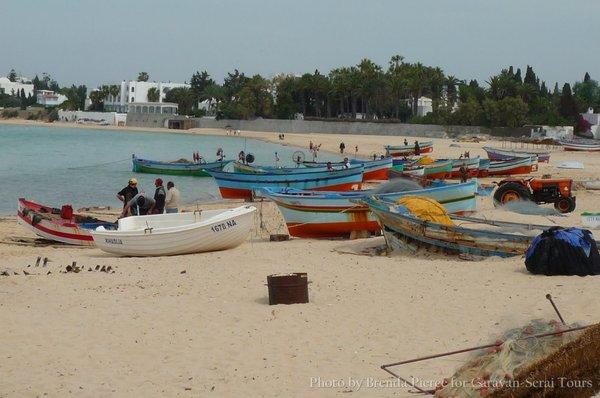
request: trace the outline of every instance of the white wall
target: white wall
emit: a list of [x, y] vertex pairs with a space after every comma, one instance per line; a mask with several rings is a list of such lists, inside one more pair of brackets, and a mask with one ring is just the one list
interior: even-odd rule
[[87, 119], [91, 120], [90, 124], [99, 124], [103, 122], [112, 125], [119, 125], [120, 121], [124, 125], [126, 118], [126, 114], [119, 113], [113, 112], [100, 112], [78, 111], [69, 111], [59, 110], [58, 113], [59, 121], [70, 122], [76, 122], [80, 120]]
[[116, 98], [108, 97], [104, 103], [109, 109], [113, 108], [123, 112], [127, 112], [127, 104], [133, 102], [148, 102], [148, 92], [150, 88], [155, 88], [159, 90], [159, 102], [163, 102], [166, 96], [166, 92], [170, 89], [182, 87], [190, 88], [190, 84], [180, 83], [154, 82], [123, 81], [120, 85], [120, 95]]

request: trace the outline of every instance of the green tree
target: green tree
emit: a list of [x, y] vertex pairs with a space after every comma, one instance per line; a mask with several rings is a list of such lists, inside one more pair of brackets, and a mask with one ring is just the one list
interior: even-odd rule
[[149, 102], [159, 102], [160, 96], [160, 94], [158, 88], [154, 87], [152, 87], [148, 89], [147, 96]]
[[[101, 89], [95, 90], [90, 92], [89, 97], [91, 101], [91, 105], [90, 110], [97, 111], [103, 111], [104, 109], [104, 100], [106, 96], [106, 92]], [[102, 86], [105, 87], [107, 86]]]
[[559, 111], [560, 115], [566, 119], [571, 121], [571, 123], [575, 123], [577, 120], [579, 115], [577, 103], [575, 99], [573, 98], [571, 88], [569, 83], [565, 83], [563, 87], [562, 92], [560, 98], [559, 107]]
[[194, 110], [197, 103], [196, 98], [194, 92], [190, 88], [184, 87], [178, 87], [170, 90], [166, 93], [165, 100], [167, 102], [178, 103], [178, 110], [179, 114], [184, 115], [194, 115]]
[[12, 82], [16, 82], [17, 76], [17, 75], [14, 69], [11, 69], [8, 75], [8, 79]]
[[149, 79], [149, 74], [146, 72], [140, 72], [138, 75], [137, 81], [140, 82], [147, 82]]
[[215, 81], [211, 78], [207, 71], [200, 72], [195, 72], [192, 76], [190, 82], [191, 88], [199, 102], [209, 99], [211, 99], [206, 97], [205, 92], [206, 88], [215, 84]]

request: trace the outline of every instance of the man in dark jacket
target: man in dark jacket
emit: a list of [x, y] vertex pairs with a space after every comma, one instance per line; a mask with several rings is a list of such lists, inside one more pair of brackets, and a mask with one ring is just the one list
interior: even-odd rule
[[125, 207], [130, 200], [138, 194], [137, 181], [135, 178], [131, 178], [129, 181], [127, 186], [120, 191], [116, 195], [119, 200], [123, 202], [123, 207]]
[[161, 178], [155, 179], [155, 185], [156, 189], [154, 194], [154, 198], [155, 204], [153, 214], [160, 214], [164, 213], [165, 202], [166, 196], [166, 191]]

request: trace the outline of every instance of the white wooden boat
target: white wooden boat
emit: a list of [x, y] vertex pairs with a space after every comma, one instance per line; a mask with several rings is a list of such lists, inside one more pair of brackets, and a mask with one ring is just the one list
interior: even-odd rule
[[127, 256], [163, 256], [222, 250], [236, 247], [246, 240], [254, 223], [253, 213], [257, 210], [252, 206], [242, 206], [234, 209], [204, 210], [192, 212], [130, 217], [119, 219], [117, 231], [110, 231], [100, 227], [91, 233], [98, 248], [107, 252]]

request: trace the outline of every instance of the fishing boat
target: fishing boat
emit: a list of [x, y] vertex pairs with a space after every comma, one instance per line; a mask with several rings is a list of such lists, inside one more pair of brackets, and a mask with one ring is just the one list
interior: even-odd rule
[[60, 208], [54, 208], [47, 206], [22, 198], [18, 199], [18, 223], [42, 238], [71, 245], [89, 246], [93, 246], [94, 242], [90, 231], [100, 226], [102, 226], [107, 229], [115, 228], [117, 224], [82, 215], [74, 214], [71, 205], [64, 205]]
[[600, 141], [596, 140], [580, 140], [576, 141], [560, 141], [565, 151], [576, 151], [595, 152], [600, 151]]
[[388, 178], [390, 179], [394, 178], [413, 177], [424, 177], [425, 173], [425, 167], [418, 165], [411, 165], [407, 164], [402, 166], [401, 168], [397, 168], [397, 166], [395, 166], [391, 169], [388, 170]]
[[207, 163], [198, 162], [180, 161], [166, 162], [143, 159], [136, 157], [134, 153], [132, 156], [133, 172], [170, 175], [181, 175], [203, 177], [207, 177], [211, 175], [207, 173], [207, 170], [220, 170], [231, 161], [218, 161]]
[[[352, 159], [348, 162], [352, 165], [358, 165], [362, 164], [364, 167], [363, 178], [363, 182], [368, 181], [375, 181], [386, 180], [388, 179], [387, 172], [393, 165], [393, 161], [391, 157], [385, 157], [380, 159], [367, 160], [357, 159]], [[314, 162], [306, 161], [301, 164], [308, 168], [326, 167], [328, 162]], [[335, 167], [343, 166], [343, 162], [335, 162], [331, 164]]]
[[247, 239], [254, 224], [254, 213], [257, 209], [252, 206], [242, 206], [232, 209], [206, 210], [182, 213], [162, 214], [121, 218], [118, 222], [117, 230], [106, 230], [100, 227], [91, 232], [97, 247], [106, 252], [126, 256], [165, 256], [223, 250], [238, 246]]
[[482, 178], [487, 177], [489, 174], [489, 170], [491, 162], [489, 159], [480, 159], [477, 177]]
[[360, 165], [351, 165], [350, 167], [331, 171], [327, 170], [306, 168], [306, 169], [283, 174], [279, 171], [268, 171], [261, 173], [245, 173], [211, 170], [210, 173], [214, 178], [219, 187], [222, 197], [228, 199], [251, 199], [256, 189], [268, 187], [272, 187], [335, 191], [336, 190], [344, 191], [354, 189], [360, 189], [362, 185], [362, 177], [364, 166]]
[[[415, 147], [414, 143], [412, 144], [395, 146], [389, 145], [385, 145], [384, 148], [386, 151], [386, 156], [395, 156], [393, 157], [402, 156], [410, 156], [415, 155]], [[420, 154], [433, 152], [433, 141], [423, 141], [419, 142]]]
[[477, 157], [471, 158], [448, 159], [452, 161], [452, 170], [449, 178], [458, 179], [456, 178], [461, 178], [460, 168], [464, 166], [467, 170], [468, 177], [470, 178], [477, 177], [480, 163], [480, 159], [477, 155]]
[[537, 170], [537, 157], [529, 157], [527, 158], [519, 158], [507, 161], [491, 161], [490, 164], [488, 174], [490, 176], [509, 175], [524, 174], [528, 174], [533, 171]]
[[445, 179], [450, 177], [452, 170], [452, 160], [439, 160], [441, 161], [436, 161], [432, 163], [423, 165], [424, 171], [424, 177], [428, 179]]
[[527, 151], [522, 151], [510, 149], [503, 149], [484, 146], [483, 148], [486, 152], [490, 160], [495, 161], [502, 161], [511, 160], [519, 158], [525, 158], [534, 156], [538, 156], [538, 162], [543, 162], [548, 163], [550, 159], [550, 151], [543, 151], [541, 150], [537, 151], [533, 150]]
[[[353, 231], [367, 231], [371, 233], [378, 233], [381, 229], [375, 218], [366, 205], [354, 201], [373, 195], [373, 191], [327, 192], [321, 192], [274, 188], [266, 188], [261, 190], [262, 194], [276, 203], [286, 222], [290, 235], [305, 238], [317, 238], [348, 237]], [[377, 197], [392, 202], [406, 195], [424, 196], [433, 198], [442, 204], [449, 213], [468, 214], [476, 210], [476, 199], [477, 181], [472, 181], [467, 183], [457, 184], [447, 184], [432, 188], [376, 195]]]
[[[392, 251], [409, 249], [414, 251], [418, 246], [433, 247], [455, 253], [461, 253], [482, 256], [491, 256], [510, 257], [524, 254], [534, 237], [551, 226], [512, 223], [461, 216], [449, 216], [455, 225], [450, 225], [429, 221], [424, 221], [410, 213], [407, 209], [376, 197], [367, 197], [360, 200], [368, 206], [383, 227], [383, 231], [388, 248]], [[519, 231], [519, 233], [512, 233], [507, 231]]]

